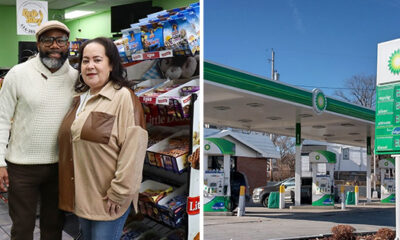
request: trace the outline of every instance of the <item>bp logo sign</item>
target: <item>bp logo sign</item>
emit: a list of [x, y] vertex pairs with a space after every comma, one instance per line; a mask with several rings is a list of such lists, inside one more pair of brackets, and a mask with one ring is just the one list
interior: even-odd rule
[[208, 144], [207, 143], [204, 147], [206, 151], [210, 150], [211, 146]]
[[315, 158], [316, 160], [320, 160], [320, 155], [316, 155]]
[[385, 162], [384, 165], [387, 166], [389, 165], [388, 162]]
[[312, 91], [313, 95], [313, 107], [314, 111], [318, 114], [321, 114], [326, 109], [327, 105], [327, 99], [323, 92], [319, 89], [315, 89]]
[[400, 49], [397, 49], [397, 50], [393, 52], [389, 59], [388, 64], [389, 69], [392, 74], [399, 75], [400, 71]]

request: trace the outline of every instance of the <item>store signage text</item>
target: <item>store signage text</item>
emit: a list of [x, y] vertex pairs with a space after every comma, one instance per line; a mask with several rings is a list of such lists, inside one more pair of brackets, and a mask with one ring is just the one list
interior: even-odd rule
[[36, 29], [48, 20], [48, 3], [44, 1], [17, 0], [16, 8], [17, 12], [17, 35], [35, 35]]
[[190, 215], [195, 215], [200, 213], [200, 196], [195, 196], [197, 197], [188, 197], [187, 204], [187, 213]]

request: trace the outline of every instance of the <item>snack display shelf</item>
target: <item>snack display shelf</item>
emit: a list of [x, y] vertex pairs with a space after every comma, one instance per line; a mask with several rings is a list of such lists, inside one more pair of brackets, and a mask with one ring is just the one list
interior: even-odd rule
[[123, 64], [125, 68], [136, 64], [142, 61], [147, 60], [151, 60], [163, 58], [169, 58], [174, 56], [173, 51], [174, 50], [164, 50], [160, 51], [146, 52], [134, 54], [131, 56], [132, 60], [131, 62], [125, 63]]
[[156, 168], [153, 166], [146, 164], [144, 166], [144, 177], [147, 178], [151, 178], [158, 181], [163, 181], [171, 185], [182, 185], [188, 182], [188, 171], [181, 173], [183, 174], [178, 174], [174, 172], [161, 168]]
[[[142, 239], [159, 239], [168, 235], [168, 239], [184, 239], [185, 229], [183, 228], [174, 228], [165, 224], [162, 222], [158, 222], [151, 218], [146, 216], [138, 221], [134, 221], [127, 225], [126, 230], [122, 235], [121, 240]], [[135, 232], [129, 232], [134, 224], [136, 227]], [[183, 235], [182, 237], [178, 237], [179, 235]]]
[[[189, 150], [185, 155], [183, 159], [174, 159], [181, 162], [179, 166], [175, 169], [173, 164], [166, 165], [166, 169], [163, 164], [164, 157], [160, 159], [158, 167], [156, 163], [150, 164], [149, 159], [146, 160], [143, 173], [145, 179], [149, 179], [170, 185], [171, 186], [177, 186], [171, 194], [160, 200], [160, 203], [164, 203], [177, 196], [183, 196], [185, 200], [185, 204], [181, 206], [180, 213], [181, 215], [183, 209], [184, 218], [180, 215], [174, 215], [174, 211], [164, 209], [153, 203], [145, 203], [141, 202], [142, 206], [142, 213], [144, 217], [170, 229], [172, 233], [180, 228], [185, 235], [183, 239], [197, 239], [199, 232], [199, 209], [197, 209], [199, 198], [199, 183], [197, 174], [191, 175], [192, 172], [200, 172], [192, 167], [196, 166], [187, 160], [193, 157], [192, 151], [197, 150], [199, 145], [199, 132], [198, 111], [193, 109], [194, 107], [193, 101], [199, 105], [199, 101], [197, 101], [197, 94], [191, 94], [190, 104], [189, 119], [186, 126], [181, 126], [169, 127], [173, 133], [168, 137], [164, 138], [148, 148], [148, 152], [155, 154], [162, 148], [169, 144], [169, 139], [173, 139], [180, 136], [187, 136], [189, 143]], [[165, 127], [156, 126], [156, 132], [161, 132], [161, 128]], [[175, 221], [183, 218], [180, 223], [174, 227]], [[159, 156], [165, 157], [165, 155], [158, 153]], [[159, 84], [156, 80], [152, 82]], [[143, 208], [147, 210], [144, 213]]]
[[[153, 229], [160, 227], [160, 230], [155, 230], [164, 237], [175, 231], [180, 237], [171, 239], [198, 239], [200, 223], [198, 213], [193, 210], [193, 196], [200, 196], [200, 189], [192, 187], [199, 184], [197, 178], [192, 182], [191, 171], [192, 167], [188, 160], [196, 158], [192, 155], [193, 148], [193, 139], [199, 142], [198, 122], [193, 126], [193, 119], [198, 119], [200, 111], [193, 112], [193, 104], [199, 91], [199, 60], [195, 58], [194, 54], [200, 52], [199, 31], [199, 22], [197, 16], [199, 8], [198, 4], [191, 4], [187, 12], [177, 13], [175, 18], [170, 19], [160, 28], [154, 24], [132, 24], [130, 29], [121, 30], [123, 38], [114, 42], [120, 51], [120, 56], [124, 63], [129, 79], [133, 81], [140, 81], [133, 89], [141, 102], [144, 109], [149, 137], [149, 145], [143, 170], [143, 180], [139, 195], [140, 211], [145, 220], [141, 222]], [[157, 130], [155, 135], [151, 134], [151, 128], [168, 126], [174, 129], [166, 136]], [[163, 189], [163, 184], [172, 186], [173, 190], [169, 190]], [[167, 76], [174, 79], [149, 79], [152, 78], [162, 78]], [[196, 135], [191, 131], [196, 128]], [[192, 206], [189, 213], [188, 206]], [[141, 225], [137, 222], [132, 224]], [[150, 185], [149, 181], [154, 181]]]
[[180, 119], [190, 117], [189, 111], [189, 107], [193, 93], [199, 93], [199, 78], [195, 78], [178, 85], [175, 80], [168, 80], [164, 82], [160, 82], [156, 79], [152, 79], [152, 82], [148, 82], [149, 80], [142, 83], [138, 84], [138, 87], [145, 88], [145, 90], [135, 92], [138, 96], [140, 101], [145, 105], [145, 110], [149, 111], [152, 107], [147, 105], [161, 105], [165, 107], [159, 107], [156, 109], [160, 112], [166, 112], [170, 115], [174, 116]]

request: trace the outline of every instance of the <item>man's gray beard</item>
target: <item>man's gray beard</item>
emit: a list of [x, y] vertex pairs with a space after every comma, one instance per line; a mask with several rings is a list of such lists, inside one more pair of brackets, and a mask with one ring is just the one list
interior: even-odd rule
[[66, 59], [60, 58], [61, 59], [57, 59], [46, 57], [40, 57], [40, 58], [42, 62], [47, 68], [52, 69], [59, 69], [64, 63]]

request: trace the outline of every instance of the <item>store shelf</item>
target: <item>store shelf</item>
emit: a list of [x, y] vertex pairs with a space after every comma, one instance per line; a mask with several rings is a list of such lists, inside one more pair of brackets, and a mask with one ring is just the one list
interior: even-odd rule
[[174, 57], [173, 50], [164, 50], [162, 51], [146, 52], [142, 53], [134, 54], [131, 56], [132, 62], [126, 63], [125, 62], [124, 67], [128, 67], [136, 64], [141, 61], [146, 60], [152, 60], [156, 59]]
[[188, 177], [188, 172], [186, 171], [182, 173], [181, 174], [166, 170], [158, 167], [145, 164], [143, 168], [145, 178], [149, 178], [155, 180], [159, 180], [160, 182], [164, 182], [170, 185], [182, 185], [186, 183], [187, 183]]

